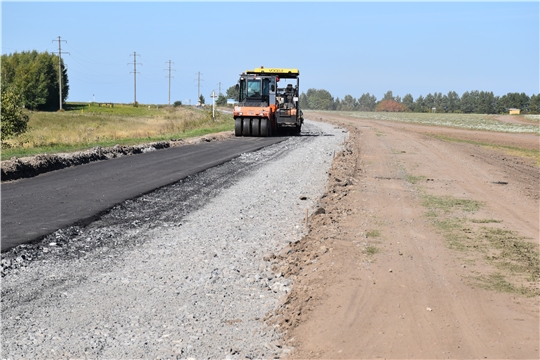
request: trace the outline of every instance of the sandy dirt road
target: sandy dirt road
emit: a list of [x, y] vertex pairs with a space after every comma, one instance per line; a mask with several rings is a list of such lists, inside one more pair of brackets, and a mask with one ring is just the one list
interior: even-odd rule
[[[344, 152], [335, 157], [326, 194], [321, 201], [319, 210], [310, 216], [310, 233], [300, 242], [278, 256], [276, 266], [295, 281], [295, 288], [271, 320], [286, 330], [287, 345], [294, 347], [291, 358], [492, 358], [537, 359], [539, 355], [539, 288], [538, 276], [539, 210], [539, 168], [531, 161], [478, 145], [440, 140], [433, 135], [533, 149], [539, 148], [538, 136], [467, 131], [370, 120], [354, 119], [321, 113], [309, 113], [306, 117], [317, 120], [323, 119], [350, 129], [350, 137]], [[514, 255], [517, 248], [522, 249], [519, 256]], [[506, 249], [499, 244], [511, 244]]]

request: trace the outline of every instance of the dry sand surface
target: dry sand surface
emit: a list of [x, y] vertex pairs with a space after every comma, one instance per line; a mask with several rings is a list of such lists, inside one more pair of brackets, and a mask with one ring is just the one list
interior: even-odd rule
[[[532, 161], [473, 144], [443, 141], [432, 136], [439, 135], [473, 141], [538, 149], [538, 137], [534, 135], [494, 133], [422, 126], [384, 121], [355, 119], [324, 113], [309, 112], [307, 118], [332, 122], [349, 130], [350, 135], [344, 152], [336, 155], [327, 190], [316, 213], [310, 215], [310, 234], [277, 257], [277, 267], [295, 282], [294, 288], [277, 313], [269, 319], [286, 331], [286, 344], [293, 347], [292, 358], [492, 358], [539, 359], [539, 309], [538, 256], [539, 230], [539, 168]], [[524, 260], [510, 256], [488, 241], [494, 233], [500, 235], [495, 241], [515, 240], [516, 244], [534, 244], [528, 270], [509, 266]], [[428, 202], [438, 199], [454, 200], [453, 205], [437, 207]], [[455, 224], [449, 230], [443, 224]]]

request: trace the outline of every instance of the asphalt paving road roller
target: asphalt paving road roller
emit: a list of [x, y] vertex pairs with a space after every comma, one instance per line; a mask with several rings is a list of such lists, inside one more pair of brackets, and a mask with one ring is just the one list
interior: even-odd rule
[[300, 134], [303, 121], [303, 115], [299, 107], [299, 70], [290, 68], [267, 68], [261, 67], [253, 70], [248, 70], [241, 74], [239, 81], [236, 87], [238, 91], [238, 104], [234, 109], [233, 116], [235, 120], [235, 136], [260, 137], [266, 137], [281, 134]]

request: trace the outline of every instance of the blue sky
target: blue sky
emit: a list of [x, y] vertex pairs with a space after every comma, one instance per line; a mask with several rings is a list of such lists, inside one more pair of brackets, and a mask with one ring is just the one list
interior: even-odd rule
[[171, 100], [195, 103], [197, 96], [197, 75], [201, 73], [201, 92], [209, 103], [211, 90], [218, 91], [220, 81], [222, 92], [236, 83], [240, 72], [260, 66], [299, 68], [301, 75], [300, 90], [305, 93], [309, 88], [326, 89], [336, 98], [349, 94], [356, 98], [368, 92], [380, 99], [388, 89], [401, 96], [410, 93], [416, 98], [427, 93], [455, 91], [459, 94], [469, 90], [493, 91], [497, 96], [512, 92], [539, 93], [539, 2], [360, 2], [230, 2], [10, 2], [2, 1], [2, 54], [30, 50], [57, 52], [57, 36], [63, 37], [62, 50], [71, 53], [64, 56], [70, 84], [69, 100], [133, 103], [133, 53], [138, 53], [137, 100], [141, 103], [168, 103], [167, 61], [172, 60]]

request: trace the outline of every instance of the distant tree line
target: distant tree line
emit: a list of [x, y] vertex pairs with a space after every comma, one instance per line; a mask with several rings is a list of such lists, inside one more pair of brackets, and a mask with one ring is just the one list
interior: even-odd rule
[[[59, 64], [59, 60], [57, 55], [46, 52], [39, 52], [33, 51], [15, 53], [1, 56], [1, 92], [8, 91], [18, 98], [24, 107], [31, 110], [55, 110], [59, 109], [59, 83], [58, 78]], [[69, 86], [66, 66], [61, 62], [62, 82], [62, 100], [64, 103], [68, 96]]]
[[[398, 96], [394, 96], [392, 91], [387, 91], [379, 101], [376, 96], [369, 93], [364, 93], [358, 99], [348, 94], [341, 99], [333, 97], [327, 90], [310, 88], [306, 93], [300, 93], [299, 104], [301, 109], [322, 110], [355, 111], [415, 112], [432, 112], [434, 108], [437, 113], [467, 113], [494, 114], [507, 113], [510, 108], [520, 109], [522, 113], [540, 114], [540, 94], [529, 96], [524, 93], [511, 93], [501, 96], [496, 96], [491, 92], [474, 90], [465, 92], [460, 96], [456, 91], [449, 91], [446, 95], [440, 92], [430, 93], [425, 96], [420, 95], [415, 100], [411, 94], [407, 94], [402, 98]], [[216, 103], [220, 105], [226, 105], [227, 98], [238, 99], [238, 91], [234, 85], [226, 90], [226, 95], [220, 94]]]
[[496, 96], [491, 92], [474, 90], [465, 92], [460, 97], [454, 90], [444, 94], [437, 92], [433, 94], [429, 93], [425, 97], [421, 95], [414, 99], [411, 94], [406, 94], [403, 98], [393, 95], [392, 91], [388, 91], [380, 101], [371, 93], [364, 93], [357, 99], [350, 95], [346, 95], [343, 99], [335, 98], [326, 90], [310, 88], [306, 93], [302, 93], [299, 98], [299, 104], [301, 109], [324, 110], [355, 111], [416, 112], [461, 113], [468, 113], [491, 114], [507, 113], [510, 108], [520, 109], [522, 113], [540, 113], [540, 94], [529, 96], [524, 93], [511, 93], [501, 96]]

